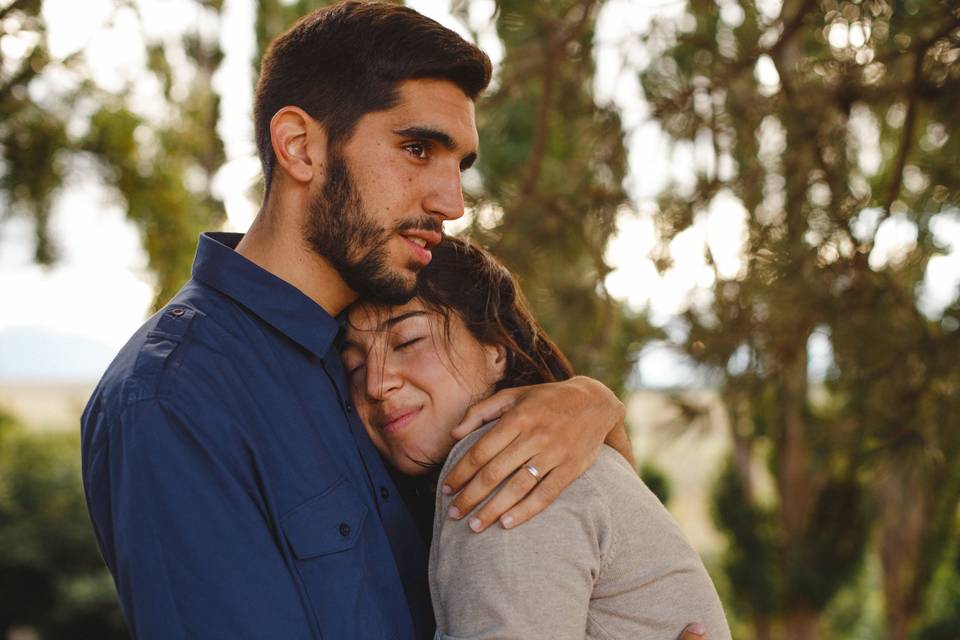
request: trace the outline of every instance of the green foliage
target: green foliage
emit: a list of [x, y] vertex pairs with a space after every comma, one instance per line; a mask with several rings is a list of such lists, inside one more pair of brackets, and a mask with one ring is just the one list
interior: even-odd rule
[[671, 488], [670, 481], [666, 474], [652, 462], [647, 461], [640, 466], [639, 473], [640, 477], [653, 494], [665, 505], [668, 503], [671, 495]]
[[256, 26], [257, 52], [255, 62], [255, 71], [259, 73], [259, 62], [272, 39], [287, 29], [301, 17], [321, 7], [333, 4], [333, 0], [258, 0], [256, 5], [257, 9]]
[[[215, 131], [219, 113], [219, 100], [210, 83], [222, 58], [218, 44], [187, 33], [182, 44], [191, 68], [186, 96], [175, 92], [175, 79], [184, 72], [170, 62], [170, 54], [163, 43], [147, 42], [147, 72], [156, 74], [164, 91], [163, 106], [168, 113], [160, 120], [135, 111], [126, 89], [113, 95], [90, 81], [81, 52], [62, 60], [52, 58], [46, 45], [46, 27], [40, 12], [42, 2], [17, 0], [0, 9], [0, 37], [23, 41], [26, 52], [17, 59], [0, 57], [0, 114], [0, 202], [4, 203], [2, 219], [16, 214], [32, 220], [35, 226], [35, 258], [44, 265], [55, 261], [58, 253], [49, 233], [50, 212], [62, 188], [68, 183], [70, 168], [90, 156], [101, 168], [106, 183], [114, 187], [117, 198], [126, 204], [128, 215], [141, 231], [151, 270], [158, 278], [155, 306], [165, 302], [188, 276], [198, 230], [210, 228], [224, 219], [221, 205], [209, 194], [209, 183], [224, 161], [222, 145]], [[220, 11], [220, 2], [196, 0], [198, 4], [216, 15]], [[101, 106], [91, 111], [90, 104]]]
[[777, 567], [781, 551], [777, 545], [774, 519], [771, 511], [758, 505], [746, 495], [747, 488], [734, 465], [730, 463], [721, 475], [714, 489], [714, 516], [717, 523], [730, 539], [729, 551], [724, 559], [724, 570], [734, 588], [732, 599], [729, 603], [740, 616], [750, 618], [771, 616], [777, 612], [782, 602], [781, 594], [783, 587]]
[[960, 599], [960, 544], [955, 544], [953, 549], [949, 556], [939, 569], [936, 581], [936, 597], [929, 602], [926, 623], [913, 635], [914, 640], [953, 640], [957, 635], [957, 629], [960, 629], [960, 608], [956, 607]]
[[[655, 54], [640, 78], [654, 117], [671, 139], [697, 148], [694, 188], [671, 187], [661, 196], [658, 223], [665, 242], [698, 222], [719, 193], [735, 197], [747, 211], [744, 257], [739, 274], [717, 271], [710, 303], [693, 307], [684, 317], [689, 331], [681, 346], [690, 356], [719, 375], [734, 418], [734, 445], [736, 474], [745, 485], [738, 495], [751, 505], [737, 505], [730, 485], [718, 490], [718, 522], [731, 536], [729, 578], [740, 599], [762, 616], [767, 610], [753, 602], [767, 587], [744, 560], [759, 552], [766, 562], [774, 557], [782, 587], [772, 590], [789, 635], [804, 636], [833, 597], [857, 575], [872, 529], [879, 533], [889, 637], [904, 638], [917, 617], [930, 579], [956, 529], [960, 459], [954, 415], [960, 410], [954, 310], [941, 320], [920, 313], [916, 296], [930, 259], [942, 252], [932, 232], [937, 220], [957, 216], [960, 203], [960, 136], [953, 130], [960, 97], [960, 16], [955, 3], [872, 0], [784, 0], [780, 16], [768, 16], [769, 5], [743, 0], [723, 12], [713, 0], [690, 0], [683, 29], [665, 21], [655, 25], [647, 42]], [[875, 250], [882, 222], [892, 219], [917, 228], [917, 244], [883, 260]], [[815, 332], [829, 339], [834, 355], [826, 382], [813, 386], [808, 371], [808, 342]], [[750, 457], [762, 451], [774, 482], [775, 498], [768, 507], [757, 504], [749, 473]], [[752, 513], [770, 508], [770, 522]]]
[[791, 573], [786, 580], [790, 588], [786, 598], [807, 603], [817, 610], [823, 610], [832, 600], [839, 590], [855, 576], [862, 563], [871, 521], [864, 494], [865, 489], [859, 482], [839, 480], [828, 484], [817, 497], [817, 501], [811, 515], [811, 521], [824, 528], [813, 535], [806, 536], [798, 547], [796, 558], [791, 558], [788, 565]]
[[86, 510], [80, 479], [80, 454], [76, 433], [32, 433], [24, 431], [10, 416], [0, 413], [0, 550], [0, 593], [0, 634], [13, 626], [28, 626], [37, 629], [46, 640], [86, 637], [107, 639], [127, 637], [111, 579], [98, 552]]
[[626, 159], [621, 122], [615, 110], [594, 104], [592, 93], [594, 66], [592, 51], [596, 15], [602, 3], [594, 0], [552, 0], [544, 2], [501, 1], [496, 26], [506, 51], [497, 85], [478, 105], [481, 151], [478, 166], [482, 187], [467, 194], [476, 213], [470, 234], [490, 247], [518, 277], [540, 321], [570, 359], [577, 371], [597, 378], [621, 392], [641, 345], [656, 334], [642, 316], [609, 296], [602, 283], [610, 270], [603, 255], [615, 227], [616, 216], [627, 200], [623, 187]]

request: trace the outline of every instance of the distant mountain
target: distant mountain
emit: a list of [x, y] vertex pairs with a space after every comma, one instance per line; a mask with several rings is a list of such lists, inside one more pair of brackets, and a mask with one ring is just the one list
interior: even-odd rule
[[94, 382], [100, 377], [115, 355], [115, 349], [87, 337], [58, 333], [43, 328], [27, 326], [0, 330], [0, 381], [59, 382]]

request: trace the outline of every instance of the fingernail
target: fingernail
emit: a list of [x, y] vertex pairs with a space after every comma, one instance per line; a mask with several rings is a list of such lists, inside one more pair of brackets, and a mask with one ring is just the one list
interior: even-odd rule
[[508, 515], [504, 515], [500, 520], [501, 524], [503, 528], [510, 528], [513, 523], [513, 517]]
[[449, 485], [445, 484], [443, 484], [441, 488], [441, 491], [443, 495], [450, 495], [453, 493], [452, 489]]
[[689, 625], [687, 629], [693, 634], [701, 636], [705, 635], [706, 631], [705, 627], [700, 623], [694, 623]]
[[481, 520], [479, 518], [475, 517], [469, 520], [469, 526], [473, 531], [478, 532], [481, 530], [482, 524]]
[[449, 517], [453, 519], [458, 519], [461, 517], [461, 513], [459, 509], [455, 506], [451, 506], [448, 511]]

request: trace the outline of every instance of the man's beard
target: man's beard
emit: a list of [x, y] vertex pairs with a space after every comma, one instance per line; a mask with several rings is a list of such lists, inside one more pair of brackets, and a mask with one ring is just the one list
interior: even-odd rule
[[[416, 277], [407, 277], [388, 266], [388, 243], [399, 231], [414, 229], [442, 230], [440, 222], [429, 215], [419, 219], [398, 220], [390, 230], [377, 225], [364, 208], [360, 194], [356, 190], [344, 158], [338, 150], [331, 150], [327, 167], [327, 177], [321, 193], [310, 201], [308, 218], [305, 227], [305, 237], [312, 250], [332, 264], [347, 286], [365, 300], [388, 305], [402, 304], [412, 299], [416, 289]], [[405, 268], [414, 273], [424, 266], [412, 259]]]

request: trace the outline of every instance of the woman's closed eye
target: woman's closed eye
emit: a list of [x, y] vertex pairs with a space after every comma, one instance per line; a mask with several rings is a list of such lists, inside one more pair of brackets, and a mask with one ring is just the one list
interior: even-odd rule
[[365, 369], [366, 363], [362, 362], [351, 367], [347, 367], [347, 375], [348, 379], [353, 379], [355, 375], [361, 373]]
[[401, 351], [409, 348], [421, 341], [423, 338], [423, 336], [418, 336], [403, 341], [395, 346], [393, 350]]

